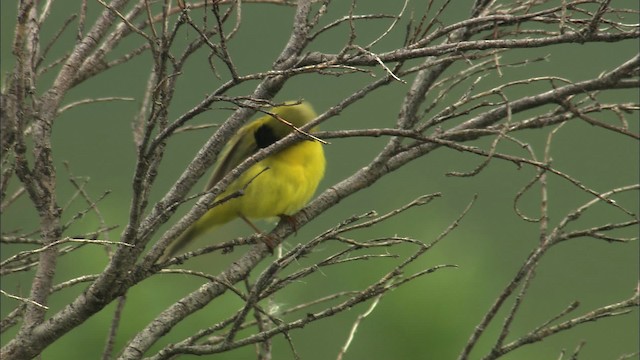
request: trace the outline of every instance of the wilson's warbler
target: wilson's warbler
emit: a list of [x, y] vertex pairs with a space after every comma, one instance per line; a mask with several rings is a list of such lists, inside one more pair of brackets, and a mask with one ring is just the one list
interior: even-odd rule
[[[212, 208], [193, 224], [166, 249], [163, 259], [172, 256], [197, 237], [239, 217], [246, 221], [257, 230], [248, 219], [260, 219], [292, 215], [306, 205], [314, 193], [325, 172], [325, 158], [322, 146], [318, 141], [307, 138], [265, 158], [252, 166], [233, 182], [217, 197], [216, 201], [242, 190], [242, 195], [229, 200]], [[224, 148], [205, 190], [209, 190], [232, 169], [260, 149], [269, 146], [294, 131], [291, 127], [270, 115], [266, 115], [242, 127]], [[308, 103], [290, 103], [272, 108], [269, 112], [276, 114], [296, 127], [301, 127], [316, 117], [316, 113]], [[271, 248], [273, 245], [265, 241]]]

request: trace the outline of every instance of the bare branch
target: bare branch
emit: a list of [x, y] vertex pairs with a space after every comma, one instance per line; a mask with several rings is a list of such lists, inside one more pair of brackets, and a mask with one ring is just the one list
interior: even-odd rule
[[[574, 256], [590, 238], [615, 249], [637, 248], [637, 157], [640, 68], [640, 54], [630, 44], [640, 38], [637, 6], [608, 0], [561, 0], [473, 1], [464, 7], [452, 0], [404, 1], [400, 3], [333, 2], [329, 0], [217, 0], [211, 1], [83, 0], [74, 5], [48, 0], [23, 0], [7, 16], [16, 16], [12, 42], [7, 46], [7, 74], [0, 90], [0, 212], [5, 229], [1, 235], [3, 295], [12, 303], [0, 325], [0, 331], [12, 335], [0, 350], [2, 359], [35, 359], [64, 335], [84, 333], [113, 304], [110, 324], [103, 326], [105, 346], [84, 357], [169, 360], [185, 354], [210, 355], [252, 346], [258, 359], [272, 359], [284, 343], [296, 360], [305, 356], [299, 338], [307, 335], [305, 325], [343, 315], [359, 305], [355, 319], [334, 332], [345, 334], [328, 353], [347, 358], [373, 310], [384, 312], [385, 295], [439, 269], [458, 267], [441, 258], [431, 259], [429, 250], [464, 224], [472, 207], [486, 227], [482, 234], [492, 241], [505, 237], [506, 223], [518, 229], [520, 250], [528, 251], [507, 281], [490, 285], [501, 290], [478, 301], [493, 304], [477, 315], [480, 320], [459, 352], [459, 359], [496, 359], [584, 324], [637, 311], [639, 295], [574, 316], [579, 300], [550, 305], [558, 309], [529, 330], [518, 334], [517, 322], [528, 315], [535, 283], [552, 247], [560, 243]], [[252, 166], [282, 160], [292, 143], [318, 141], [326, 147], [328, 169], [321, 194], [265, 235], [279, 245], [275, 258], [255, 234], [211, 243], [170, 259], [160, 258], [169, 244], [214, 206], [240, 197], [252, 182], [225, 193]], [[251, 135], [227, 145], [255, 113], [273, 114], [266, 108], [283, 105], [286, 97], [313, 102], [320, 115], [301, 128], [276, 115], [292, 132], [260, 149]], [[73, 107], [106, 101], [111, 112], [129, 111], [134, 148], [111, 122], [97, 126], [110, 147], [82, 146], [75, 139], [97, 135], [73, 131]], [[174, 274], [201, 284], [198, 288], [171, 288], [177, 300], [132, 329], [128, 313], [137, 311], [136, 286], [147, 287], [148, 279]], [[439, 196], [438, 217], [428, 216], [430, 232], [458, 201], [477, 193], [475, 197], [438, 235], [425, 240], [420, 222], [406, 229], [395, 220], [421, 210]], [[221, 155], [241, 149], [242, 161], [206, 192], [192, 190]], [[324, 283], [300, 298], [280, 296], [297, 286], [315, 286], [333, 274], [357, 274], [364, 268], [367, 276], [334, 288]], [[106, 266], [99, 272], [74, 258], [90, 245], [103, 246]], [[205, 255], [218, 258], [234, 251], [233, 259], [215, 272], [190, 269]], [[189, 317], [210, 306], [221, 312], [198, 330], [183, 327]], [[559, 358], [587, 356], [591, 347], [572, 337]], [[577, 75], [572, 70], [592, 55], [611, 58], [609, 63], [591, 62]], [[67, 164], [84, 153], [91, 163], [79, 162], [81, 176], [72, 175]], [[461, 192], [432, 179], [442, 173], [447, 183], [466, 182]], [[111, 148], [131, 149], [131, 159], [113, 157]], [[416, 199], [389, 209], [386, 199]], [[512, 219], [493, 216], [502, 208], [512, 208]], [[622, 349], [612, 355], [628, 359], [636, 349]], [[58, 179], [60, 164], [67, 167], [68, 182]], [[218, 307], [226, 293], [236, 306]], [[246, 39], [259, 40], [262, 48], [248, 49]], [[477, 264], [496, 263], [481, 251]], [[395, 177], [403, 168], [420, 178]], [[120, 103], [139, 99], [135, 112]], [[462, 236], [452, 251], [469, 248]], [[557, 252], [560, 261], [573, 265], [566, 252]], [[561, 55], [583, 43], [568, 61]], [[614, 286], [604, 283], [596, 291], [611, 292]], [[479, 338], [491, 348], [482, 354]], [[319, 125], [331, 131], [309, 133]], [[196, 153], [183, 163], [186, 149]], [[393, 298], [405, 312], [402, 296]], [[484, 199], [488, 190], [501, 194]], [[368, 147], [352, 153], [350, 146]]]

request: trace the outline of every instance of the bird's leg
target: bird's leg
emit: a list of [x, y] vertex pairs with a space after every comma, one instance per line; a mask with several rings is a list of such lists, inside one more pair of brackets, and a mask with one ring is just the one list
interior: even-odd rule
[[260, 240], [268, 247], [269, 251], [273, 254], [273, 252], [277, 244], [276, 240], [270, 236], [265, 234], [257, 227], [247, 218], [243, 215], [239, 213], [239, 217], [247, 223], [254, 231], [260, 235]]

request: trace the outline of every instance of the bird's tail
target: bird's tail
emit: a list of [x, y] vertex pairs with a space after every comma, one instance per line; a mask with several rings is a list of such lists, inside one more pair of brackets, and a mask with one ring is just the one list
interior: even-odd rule
[[187, 246], [191, 242], [205, 232], [209, 232], [218, 226], [211, 226], [204, 228], [200, 226], [199, 222], [197, 222], [191, 226], [187, 229], [165, 249], [164, 254], [160, 257], [159, 262], [164, 262], [177, 254]]

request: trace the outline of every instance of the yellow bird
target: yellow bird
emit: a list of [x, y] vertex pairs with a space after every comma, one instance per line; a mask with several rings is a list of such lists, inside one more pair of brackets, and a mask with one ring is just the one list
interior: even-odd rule
[[[238, 217], [243, 219], [256, 230], [248, 219], [263, 219], [279, 216], [286, 217], [295, 213], [308, 204], [325, 172], [325, 158], [322, 146], [318, 141], [307, 138], [281, 150], [256, 163], [235, 180], [217, 197], [216, 201], [244, 189], [241, 196], [231, 199], [212, 208], [193, 224], [166, 249], [163, 260], [174, 255], [194, 239]], [[242, 127], [223, 149], [212, 176], [205, 189], [209, 190], [232, 169], [259, 150], [272, 144], [294, 131], [291, 127], [267, 114]], [[310, 104], [306, 102], [299, 103], [289, 102], [284, 105], [272, 108], [270, 112], [276, 114], [296, 127], [302, 127], [317, 116]]]

